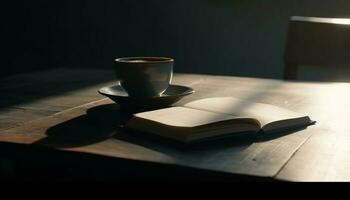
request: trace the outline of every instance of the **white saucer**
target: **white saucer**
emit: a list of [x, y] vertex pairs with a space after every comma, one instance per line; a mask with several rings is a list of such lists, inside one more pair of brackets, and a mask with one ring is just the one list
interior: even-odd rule
[[129, 96], [119, 84], [114, 85], [101, 88], [98, 92], [102, 95], [109, 97], [110, 99], [119, 104], [122, 108], [130, 110], [148, 110], [160, 108], [168, 106], [178, 101], [185, 96], [194, 93], [194, 91], [191, 87], [176, 85], [169, 85], [168, 89], [160, 96], [146, 97], [139, 97]]

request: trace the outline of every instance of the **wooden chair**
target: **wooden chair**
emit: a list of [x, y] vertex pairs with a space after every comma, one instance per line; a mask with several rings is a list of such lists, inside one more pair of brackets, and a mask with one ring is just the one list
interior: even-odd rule
[[350, 19], [332, 18], [324, 18], [308, 17], [294, 16], [290, 18], [287, 36], [287, 41], [285, 53], [285, 63], [284, 78], [287, 79], [294, 80], [297, 78], [298, 66], [302, 65], [309, 66], [341, 68], [350, 67]]

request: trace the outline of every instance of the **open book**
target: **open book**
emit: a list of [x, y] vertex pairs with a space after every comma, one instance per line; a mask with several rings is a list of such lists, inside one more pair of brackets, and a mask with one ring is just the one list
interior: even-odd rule
[[134, 114], [134, 115], [126, 124], [126, 128], [148, 133], [154, 134], [187, 143], [219, 136], [237, 134], [243, 134], [263, 132], [273, 132], [287, 130], [294, 128], [298, 128], [312, 124], [312, 120], [307, 116], [272, 105], [251, 102], [231, 97], [218, 97], [216, 98], [208, 98], [195, 101], [188, 103], [183, 106], [173, 107]]

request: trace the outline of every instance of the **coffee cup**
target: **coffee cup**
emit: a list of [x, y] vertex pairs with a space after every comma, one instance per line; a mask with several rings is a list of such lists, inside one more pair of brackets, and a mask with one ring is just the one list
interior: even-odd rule
[[168, 88], [172, 78], [174, 61], [172, 58], [160, 57], [126, 57], [115, 59], [114, 66], [115, 74], [117, 79], [120, 83], [121, 87], [127, 92], [129, 96], [150, 97], [155, 96], [159, 96]]

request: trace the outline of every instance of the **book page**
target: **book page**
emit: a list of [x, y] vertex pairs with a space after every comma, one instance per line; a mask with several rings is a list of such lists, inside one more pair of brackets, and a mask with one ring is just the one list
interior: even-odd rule
[[[262, 127], [268, 124], [279, 121], [283, 121], [298, 118], [308, 117], [307, 116], [275, 106], [267, 104], [257, 103], [252, 102], [238, 99], [233, 97], [216, 97], [214, 98], [208, 98], [195, 101], [189, 103], [183, 106], [190, 108], [198, 109], [203, 110], [220, 113], [223, 113], [235, 116], [248, 116], [256, 119], [260, 122]], [[284, 123], [284, 126], [289, 125]]]
[[125, 127], [131, 129], [154, 134], [178, 140], [182, 142], [191, 142], [197, 140], [219, 136], [227, 134], [234, 135], [241, 135], [256, 132], [261, 128], [259, 123], [256, 119], [230, 115], [223, 113], [213, 112], [183, 107], [171, 107], [168, 108], [145, 112], [135, 114], [126, 124]]
[[212, 112], [183, 107], [172, 107], [168, 108], [140, 113], [133, 115], [136, 117], [145, 119], [153, 121], [170, 126], [181, 127], [195, 127], [214, 123], [223, 121], [236, 119], [240, 119], [243, 117], [239, 117], [222, 113]]

